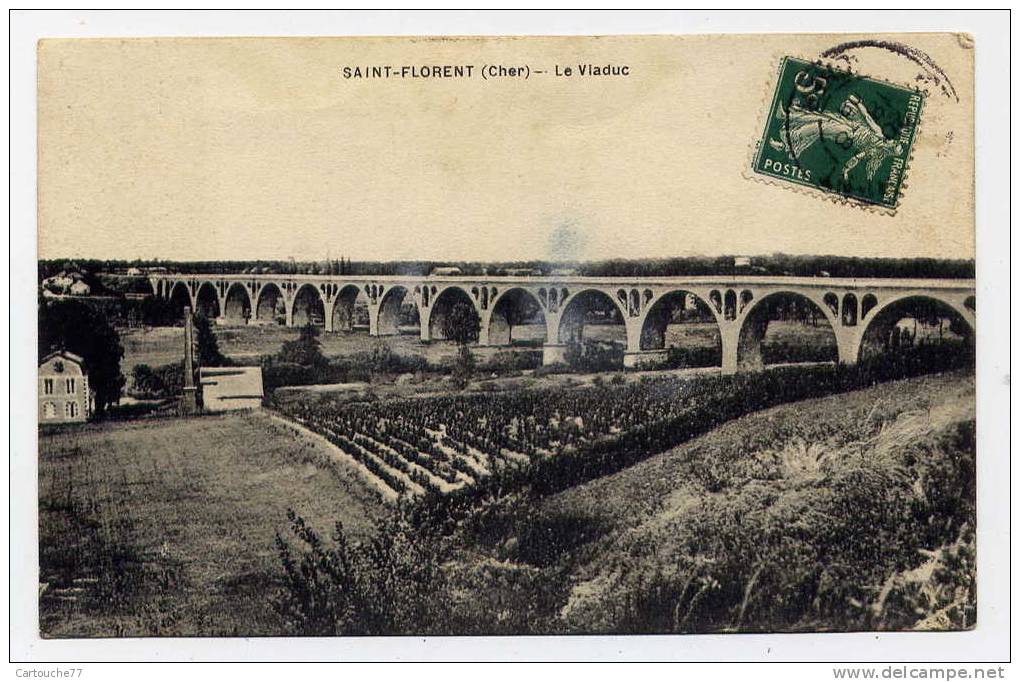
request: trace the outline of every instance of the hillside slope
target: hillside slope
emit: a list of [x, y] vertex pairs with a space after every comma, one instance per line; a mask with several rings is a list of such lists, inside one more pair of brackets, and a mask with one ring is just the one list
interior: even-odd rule
[[974, 386], [972, 374], [950, 373], [887, 383], [856, 392], [781, 406], [736, 420], [690, 442], [608, 477], [592, 481], [546, 499], [540, 511], [545, 518], [583, 519], [602, 530], [597, 539], [559, 562], [569, 576], [569, 593], [554, 629], [578, 632], [663, 632], [848, 629], [960, 628], [973, 626]]

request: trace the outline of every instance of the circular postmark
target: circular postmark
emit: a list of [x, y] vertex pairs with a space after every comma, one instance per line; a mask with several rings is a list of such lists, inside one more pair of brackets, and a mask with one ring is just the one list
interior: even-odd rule
[[924, 51], [898, 42], [878, 39], [862, 39], [840, 43], [822, 52], [819, 57], [843, 64], [851, 71], [859, 70], [862, 58], [870, 53], [888, 55], [893, 55], [911, 66], [914, 75], [908, 76], [923, 94], [928, 95], [937, 92], [949, 99], [958, 102], [960, 98], [948, 74]]

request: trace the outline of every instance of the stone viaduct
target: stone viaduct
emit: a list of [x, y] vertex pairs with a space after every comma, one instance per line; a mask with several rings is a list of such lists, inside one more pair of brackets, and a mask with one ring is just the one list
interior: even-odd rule
[[707, 310], [718, 325], [724, 373], [761, 365], [760, 342], [778, 306], [800, 306], [828, 323], [834, 333], [840, 363], [856, 363], [863, 347], [920, 307], [939, 310], [941, 315], [961, 322], [971, 341], [975, 331], [975, 280], [921, 279], [851, 279], [820, 277], [718, 276], [686, 277], [476, 276], [356, 276], [260, 274], [153, 274], [149, 279], [155, 295], [204, 312], [222, 323], [269, 324], [278, 316], [287, 326], [320, 323], [327, 332], [352, 330], [356, 298], [366, 301], [371, 336], [397, 335], [400, 310], [406, 299], [418, 308], [421, 341], [443, 338], [442, 320], [457, 301], [470, 302], [480, 319], [479, 345], [507, 345], [512, 322], [523, 308], [545, 321], [543, 361], [547, 364], [563, 360], [566, 345], [592, 311], [616, 310], [626, 332], [625, 366], [636, 366], [665, 354], [665, 328], [677, 306]]

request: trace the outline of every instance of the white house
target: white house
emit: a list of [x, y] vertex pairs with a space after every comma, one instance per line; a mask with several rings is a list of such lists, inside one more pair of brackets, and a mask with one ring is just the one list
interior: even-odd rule
[[39, 365], [39, 381], [38, 402], [39, 420], [40, 424], [53, 423], [85, 422], [92, 413], [92, 398], [87, 375], [84, 370], [83, 358], [67, 351], [57, 351], [46, 356]]

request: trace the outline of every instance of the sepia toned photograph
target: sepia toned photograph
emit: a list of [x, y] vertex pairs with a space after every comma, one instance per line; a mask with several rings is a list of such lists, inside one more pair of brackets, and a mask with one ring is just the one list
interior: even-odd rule
[[43, 640], [102, 638], [728, 634], [971, 631], [983, 621], [978, 608], [975, 179], [975, 39], [967, 33], [800, 33], [575, 37], [147, 38], [42, 39], [37, 43], [38, 633]]

